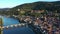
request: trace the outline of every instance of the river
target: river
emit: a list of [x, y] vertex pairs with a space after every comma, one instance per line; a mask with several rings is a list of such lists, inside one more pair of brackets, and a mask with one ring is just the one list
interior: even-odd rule
[[[14, 28], [4, 29], [3, 30], [3, 34], [35, 34], [33, 31], [33, 30], [28, 27], [12, 27]], [[14, 24], [19, 24], [19, 21], [13, 18], [3, 17], [3, 26], [6, 26]]]
[[19, 24], [19, 21], [13, 18], [5, 17], [3, 17], [3, 24], [4, 22], [3, 26], [5, 26], [15, 24]]

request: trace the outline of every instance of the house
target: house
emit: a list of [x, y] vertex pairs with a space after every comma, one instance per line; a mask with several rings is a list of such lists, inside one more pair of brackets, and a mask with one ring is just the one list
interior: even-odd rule
[[45, 11], [43, 10], [31, 10], [31, 13], [43, 13]]

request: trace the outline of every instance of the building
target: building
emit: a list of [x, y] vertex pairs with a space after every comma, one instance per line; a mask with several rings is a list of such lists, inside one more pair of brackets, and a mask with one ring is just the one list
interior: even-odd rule
[[43, 13], [45, 11], [43, 10], [31, 10], [31, 13]]

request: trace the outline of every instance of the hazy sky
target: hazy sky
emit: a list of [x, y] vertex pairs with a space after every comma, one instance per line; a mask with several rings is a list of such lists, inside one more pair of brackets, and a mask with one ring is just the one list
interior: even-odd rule
[[34, 2], [39, 1], [49, 1], [47, 2], [54, 1], [58, 1], [56, 0], [0, 0], [0, 8], [10, 8], [21, 4]]

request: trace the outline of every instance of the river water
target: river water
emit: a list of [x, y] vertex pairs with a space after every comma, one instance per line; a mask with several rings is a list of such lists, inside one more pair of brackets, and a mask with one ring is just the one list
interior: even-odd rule
[[3, 17], [3, 24], [4, 22], [3, 26], [11, 25], [15, 24], [19, 24], [19, 21], [15, 19], [6, 17]]
[[[35, 34], [32, 29], [31, 29], [28, 27], [13, 27], [15, 28], [3, 29], [3, 34]], [[6, 26], [14, 24], [19, 24], [19, 21], [15, 19], [6, 17], [3, 17], [3, 26]]]

